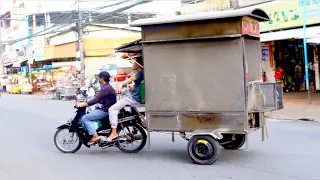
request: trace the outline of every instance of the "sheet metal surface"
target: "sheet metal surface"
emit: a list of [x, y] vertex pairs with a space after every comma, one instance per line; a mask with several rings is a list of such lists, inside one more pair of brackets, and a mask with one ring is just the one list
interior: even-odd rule
[[262, 61], [261, 48], [261, 44], [258, 38], [256, 39], [250, 39], [244, 38], [244, 45], [246, 62], [248, 63], [248, 78], [249, 82], [251, 81], [262, 80], [262, 67], [261, 63]]
[[283, 93], [282, 84], [280, 83], [269, 83], [257, 82], [253, 82], [248, 84], [248, 111], [253, 112], [268, 112], [283, 109]]
[[234, 112], [212, 113], [202, 113], [180, 112], [182, 113], [176, 112], [148, 112], [148, 119], [149, 121], [148, 126], [149, 130], [160, 131], [167, 131], [186, 132], [190, 132], [201, 129], [213, 129], [218, 130], [222, 132], [244, 132], [248, 130], [247, 124], [248, 114], [243, 112], [241, 113]]
[[261, 9], [257, 8], [247, 7], [249, 8], [244, 8], [233, 10], [217, 11], [206, 13], [193, 14], [176, 16], [168, 18], [169, 17], [164, 17], [150, 18], [138, 20], [130, 24], [130, 26], [146, 26], [150, 25], [167, 24], [176, 23], [189, 22], [205, 20], [220, 19], [224, 19], [234, 17], [239, 17], [248, 16], [256, 19], [260, 21], [268, 21], [269, 17], [266, 13], [266, 12]]
[[235, 39], [219, 41], [187, 42], [165, 43], [153, 43], [143, 44], [144, 67], [146, 82], [146, 110], [159, 112], [164, 111], [169, 112], [190, 111], [195, 112], [199, 111], [206, 112], [220, 112], [224, 111], [231, 112], [245, 112], [244, 78], [242, 46], [240, 38]]

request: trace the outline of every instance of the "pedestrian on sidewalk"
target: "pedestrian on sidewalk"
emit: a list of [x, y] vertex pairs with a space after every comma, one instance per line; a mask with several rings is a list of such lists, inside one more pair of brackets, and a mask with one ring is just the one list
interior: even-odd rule
[[264, 71], [262, 76], [263, 82], [267, 82], [267, 80], [266, 71], [265, 73]]
[[303, 89], [304, 77], [302, 71], [303, 70], [302, 67], [302, 61], [299, 61], [295, 68], [295, 77], [296, 89], [300, 91], [304, 90]]
[[282, 87], [284, 87], [284, 83], [283, 79], [284, 81], [284, 76], [285, 72], [282, 67], [282, 65], [279, 65], [275, 72], [275, 75], [274, 75], [276, 82], [281, 82], [282, 83]]

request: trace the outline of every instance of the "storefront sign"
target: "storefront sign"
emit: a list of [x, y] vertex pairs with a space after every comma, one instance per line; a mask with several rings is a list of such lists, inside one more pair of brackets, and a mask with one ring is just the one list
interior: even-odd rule
[[245, 7], [254, 5], [259, 4], [270, 1], [271, 0], [237, 0], [238, 6], [241, 7]]
[[320, 90], [320, 81], [319, 66], [319, 53], [317, 45], [314, 45], [313, 53], [314, 59], [315, 78], [315, 82], [316, 90]]
[[44, 47], [36, 47], [34, 53], [34, 57], [35, 61], [41, 61], [45, 59], [44, 54]]
[[274, 69], [274, 57], [273, 46], [269, 46], [269, 52], [270, 66], [271, 69]]
[[262, 55], [262, 60], [264, 61], [268, 61], [269, 59], [269, 47], [268, 46], [266, 47], [261, 47]]
[[12, 37], [14, 39], [24, 39], [20, 41], [19, 41], [13, 45], [15, 48], [16, 49], [21, 49], [19, 48], [30, 44], [30, 39], [26, 37], [30, 36], [29, 35], [29, 24], [28, 17], [25, 18], [21, 20], [21, 21], [16, 22], [19, 23], [13, 26]]
[[245, 17], [243, 17], [242, 20], [242, 34], [246, 34], [248, 35], [255, 36], [259, 37], [260, 35], [259, 23], [258, 21], [251, 18]]
[[18, 56], [17, 52], [13, 50], [11, 51], [9, 51], [2, 54], [2, 59], [4, 63], [13, 61], [17, 61], [16, 60]]
[[[270, 18], [270, 22], [264, 22], [260, 23], [261, 32], [263, 32], [288, 28], [299, 27], [303, 27], [303, 10], [304, 12], [303, 4], [304, 0], [280, 0], [260, 5], [259, 7], [265, 11], [266, 11]], [[307, 25], [316, 24], [320, 23], [320, 0], [306, 0], [306, 14], [307, 18], [306, 23]]]
[[[36, 61], [41, 61], [45, 59], [44, 51], [45, 43], [45, 37], [43, 36], [37, 36], [33, 38], [33, 46], [34, 52], [33, 57], [35, 60]], [[39, 32], [45, 28], [42, 27], [38, 27], [40, 28], [37, 28], [35, 32]]]
[[54, 66], [50, 65], [43, 65], [43, 68], [52, 68]]
[[67, 32], [69, 33], [54, 36], [50, 38], [50, 44], [48, 45], [59, 45], [73, 42], [78, 41], [77, 33], [72, 31], [73, 32]]
[[205, 12], [214, 11], [225, 10], [230, 8], [230, 0], [205, 0], [205, 1], [194, 4], [188, 4], [190, 3], [184, 4], [183, 3], [182, 8], [181, 12], [184, 14], [190, 13]]
[[28, 71], [28, 67], [26, 66], [22, 66], [21, 69], [21, 73], [27, 73]]
[[52, 62], [52, 67], [60, 67], [75, 66], [73, 67], [79, 66], [77, 65], [82, 63], [79, 61], [71, 61], [69, 62]]
[[[0, 27], [0, 32], [1, 40], [3, 41], [7, 41], [8, 40], [7, 36], [7, 32], [5, 28]], [[1, 19], [0, 21], [1, 23]]]

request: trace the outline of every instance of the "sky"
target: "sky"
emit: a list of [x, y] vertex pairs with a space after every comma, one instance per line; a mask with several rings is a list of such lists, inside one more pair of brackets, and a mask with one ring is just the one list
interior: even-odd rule
[[12, 0], [0, 0], [1, 4], [0, 2], [1, 15], [2, 14], [10, 10], [10, 7], [12, 3]]

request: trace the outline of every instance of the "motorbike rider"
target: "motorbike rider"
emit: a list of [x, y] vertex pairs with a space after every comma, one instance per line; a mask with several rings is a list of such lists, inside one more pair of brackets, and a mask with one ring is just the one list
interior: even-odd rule
[[83, 116], [81, 120], [87, 129], [90, 136], [91, 135], [92, 135], [92, 139], [88, 142], [88, 145], [92, 145], [95, 144], [100, 141], [100, 138], [97, 133], [94, 125], [92, 121], [96, 120], [100, 120], [108, 116], [108, 111], [110, 107], [116, 103], [116, 94], [114, 89], [109, 83], [110, 79], [110, 75], [107, 71], [103, 71], [98, 74], [98, 80], [101, 85], [102, 83], [102, 87], [101, 89], [95, 98], [91, 100], [86, 103], [78, 103], [77, 102], [76, 107], [86, 107], [91, 106], [95, 104], [99, 103], [103, 104], [101, 108]]
[[107, 141], [110, 142], [114, 140], [118, 137], [117, 130], [118, 118], [118, 114], [121, 109], [128, 105], [133, 105], [142, 103], [141, 102], [141, 97], [140, 86], [142, 81], [144, 80], [143, 65], [142, 57], [137, 57], [135, 62], [133, 64], [133, 70], [137, 71], [135, 75], [130, 77], [130, 78], [118, 84], [117, 89], [117, 93], [120, 93], [124, 85], [134, 82], [134, 86], [130, 96], [126, 97], [127, 98], [122, 99], [115, 104], [109, 108], [109, 119], [112, 130], [112, 131], [111, 135], [107, 138]]

